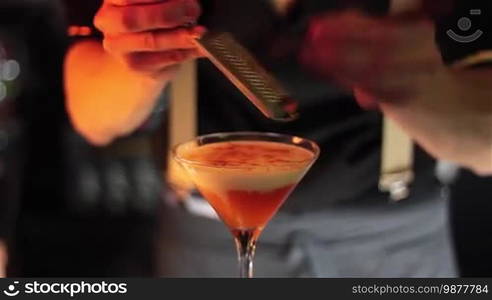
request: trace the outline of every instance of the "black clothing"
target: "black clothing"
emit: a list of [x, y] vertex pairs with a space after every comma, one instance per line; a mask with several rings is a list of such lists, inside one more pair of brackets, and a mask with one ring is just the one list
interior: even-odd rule
[[[2, 197], [0, 204], [0, 234], [13, 236], [9, 249], [11, 276], [149, 276], [153, 274], [152, 253], [153, 229], [155, 225], [156, 207], [160, 200], [160, 174], [152, 152], [152, 142], [148, 136], [137, 135], [117, 141], [109, 147], [95, 148], [87, 144], [71, 127], [65, 108], [63, 89], [63, 63], [70, 41], [67, 35], [68, 24], [83, 25], [85, 21], [76, 20], [67, 23], [67, 16], [77, 16], [67, 11], [62, 1], [2, 0], [0, 4], [0, 41], [10, 49], [10, 58], [19, 61], [21, 72], [19, 76], [17, 93], [0, 104], [0, 110], [6, 111], [6, 116], [1, 116], [1, 130], [5, 120], [10, 120], [8, 145], [6, 157], [2, 151], [0, 160], [9, 162], [7, 172], [8, 182], [0, 181], [0, 188], [8, 188], [8, 193], [1, 191]], [[78, 13], [87, 12], [86, 16], [94, 15], [99, 3], [94, 2], [92, 6], [85, 1], [72, 1]], [[3, 109], [4, 104], [9, 104], [9, 110]]]

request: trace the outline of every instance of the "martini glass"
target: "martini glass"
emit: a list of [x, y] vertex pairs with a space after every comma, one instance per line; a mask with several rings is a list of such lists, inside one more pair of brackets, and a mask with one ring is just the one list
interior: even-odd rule
[[234, 237], [238, 254], [240, 278], [253, 278], [253, 260], [257, 241], [264, 228], [298, 184], [319, 156], [319, 148], [314, 142], [298, 137], [270, 133], [248, 132], [236, 132], [234, 133], [220, 133], [202, 136], [192, 141], [181, 144], [174, 148], [173, 157], [184, 169], [197, 188], [215, 210], [222, 220], [228, 227]]

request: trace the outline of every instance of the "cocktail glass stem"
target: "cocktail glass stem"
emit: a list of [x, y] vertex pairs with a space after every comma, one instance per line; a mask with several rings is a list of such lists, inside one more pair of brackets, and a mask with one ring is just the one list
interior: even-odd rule
[[258, 234], [257, 230], [233, 230], [238, 256], [239, 272], [239, 276], [242, 278], [253, 278], [253, 262]]

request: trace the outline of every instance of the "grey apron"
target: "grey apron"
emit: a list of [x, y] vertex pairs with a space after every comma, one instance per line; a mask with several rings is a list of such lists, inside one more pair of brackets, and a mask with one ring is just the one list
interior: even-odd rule
[[[316, 212], [293, 215], [280, 212], [272, 221], [261, 236], [257, 249], [255, 264], [255, 277], [452, 277], [456, 276], [454, 257], [451, 246], [448, 228], [448, 220], [447, 201], [437, 195], [435, 199], [414, 203], [394, 203], [362, 208], [337, 208]], [[192, 214], [179, 208], [166, 207], [163, 213], [159, 247], [157, 253], [161, 277], [236, 277], [236, 255], [231, 235], [220, 221]]]

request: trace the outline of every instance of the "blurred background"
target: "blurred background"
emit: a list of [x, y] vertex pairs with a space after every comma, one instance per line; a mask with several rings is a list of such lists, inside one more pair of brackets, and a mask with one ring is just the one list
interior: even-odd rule
[[[69, 42], [67, 23], [55, 1], [1, 1], [0, 7], [0, 232], [9, 245], [9, 276], [154, 276], [153, 249], [157, 218], [162, 189], [161, 156], [159, 127], [164, 120], [149, 120], [140, 131], [131, 137], [120, 140], [105, 148], [93, 148], [70, 127], [64, 105], [63, 90], [63, 57]], [[85, 7], [95, 13], [97, 5]], [[76, 21], [73, 26], [77, 34], [79, 28]]]
[[[63, 86], [63, 56], [71, 39], [86, 35], [87, 20], [74, 21], [68, 24], [59, 9], [50, 6], [49, 1], [1, 0], [0, 5], [0, 237], [9, 244], [9, 276], [158, 276], [157, 257], [161, 209], [167, 192], [163, 177], [165, 167], [167, 108], [164, 99], [151, 117], [138, 132], [129, 137], [120, 139], [107, 147], [97, 148], [91, 146], [70, 127], [64, 105]], [[490, 237], [492, 233], [492, 178], [479, 178], [466, 171], [459, 171], [456, 178], [450, 179], [444, 192], [450, 194], [453, 237], [461, 276], [492, 276], [492, 241]], [[83, 0], [78, 7], [95, 13], [98, 4], [92, 6]]]

